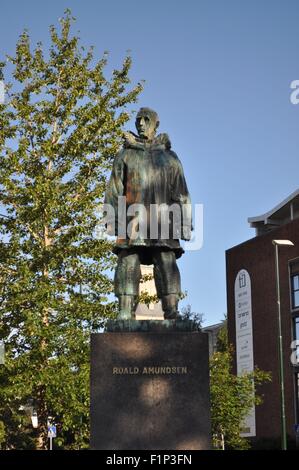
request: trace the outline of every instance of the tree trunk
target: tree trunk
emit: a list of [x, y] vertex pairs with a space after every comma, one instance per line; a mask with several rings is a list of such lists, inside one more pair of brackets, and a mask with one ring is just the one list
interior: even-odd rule
[[37, 403], [38, 425], [38, 433], [36, 446], [37, 450], [48, 450], [48, 428], [47, 424], [48, 418], [48, 412], [46, 404], [45, 395], [45, 387], [41, 386], [37, 392]]

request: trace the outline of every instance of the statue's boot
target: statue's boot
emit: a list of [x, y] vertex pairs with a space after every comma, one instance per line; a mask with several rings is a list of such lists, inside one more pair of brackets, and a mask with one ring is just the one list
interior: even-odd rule
[[179, 318], [178, 305], [178, 295], [176, 294], [170, 294], [162, 296], [162, 308], [164, 312], [164, 319], [177, 319]]
[[135, 319], [135, 314], [136, 300], [135, 296], [131, 295], [120, 295], [119, 298], [119, 310], [118, 317], [116, 318], [123, 320]]

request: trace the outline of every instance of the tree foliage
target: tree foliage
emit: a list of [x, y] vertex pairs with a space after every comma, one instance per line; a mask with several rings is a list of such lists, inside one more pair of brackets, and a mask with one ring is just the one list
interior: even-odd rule
[[226, 322], [218, 335], [217, 351], [213, 355], [210, 361], [210, 380], [211, 402], [212, 426], [212, 432], [214, 439], [214, 443], [217, 447], [221, 441], [226, 448], [235, 449], [245, 449], [249, 448], [249, 441], [240, 435], [243, 427], [244, 420], [251, 410], [253, 406], [259, 405], [262, 401], [262, 396], [258, 394], [258, 388], [261, 384], [270, 380], [270, 374], [257, 368], [252, 372], [238, 376], [234, 374], [232, 370], [233, 356], [233, 349], [228, 340]]
[[[192, 321], [196, 327], [200, 330], [202, 329], [202, 325], [204, 320], [204, 315], [205, 314], [192, 311], [192, 308], [190, 304], [188, 304], [180, 310], [180, 318], [181, 320], [185, 320]], [[183, 298], [187, 295], [183, 293], [182, 298]]]
[[[88, 444], [89, 370], [89, 333], [102, 327], [104, 319], [114, 314], [115, 306], [109, 299], [111, 281], [107, 274], [113, 263], [108, 240], [95, 238], [97, 219], [96, 208], [103, 199], [107, 175], [110, 169], [113, 157], [119, 149], [123, 126], [129, 119], [127, 105], [136, 101], [141, 88], [140, 83], [128, 90], [131, 59], [126, 57], [120, 69], [114, 70], [110, 79], [105, 78], [106, 52], [101, 60], [95, 61], [92, 47], [86, 51], [80, 45], [80, 38], [71, 34], [72, 17], [68, 10], [60, 21], [60, 28], [50, 27], [51, 42], [49, 50], [46, 54], [41, 43], [32, 49], [28, 32], [24, 31], [17, 41], [15, 55], [7, 58], [13, 73], [11, 83], [6, 83], [7, 101], [0, 106], [0, 337], [6, 344], [6, 362], [0, 369], [0, 413], [3, 417], [3, 428], [0, 432], [7, 448], [29, 448], [35, 445], [35, 437], [41, 449], [47, 445], [47, 417], [51, 415], [58, 426], [56, 445], [68, 448], [82, 448]], [[33, 400], [40, 426], [34, 434], [20, 409], [28, 400]]]

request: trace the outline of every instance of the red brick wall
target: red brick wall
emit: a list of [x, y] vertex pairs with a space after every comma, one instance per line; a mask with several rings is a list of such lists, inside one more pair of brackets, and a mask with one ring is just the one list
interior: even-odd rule
[[246, 269], [251, 276], [252, 302], [253, 344], [254, 364], [263, 370], [272, 372], [272, 382], [262, 386], [259, 391], [264, 395], [264, 403], [256, 408], [257, 438], [280, 438], [280, 396], [277, 327], [277, 314], [275, 270], [275, 249], [272, 243], [272, 239], [290, 239], [296, 245], [292, 247], [279, 247], [282, 328], [284, 361], [287, 431], [290, 436], [294, 436], [293, 426], [295, 422], [294, 386], [293, 369], [290, 360], [291, 351], [290, 346], [292, 339], [292, 321], [290, 301], [289, 272], [289, 260], [299, 257], [299, 220], [295, 220], [264, 235], [256, 237], [226, 251], [227, 287], [228, 327], [230, 341], [235, 347], [235, 321], [234, 284], [237, 273], [241, 269]]

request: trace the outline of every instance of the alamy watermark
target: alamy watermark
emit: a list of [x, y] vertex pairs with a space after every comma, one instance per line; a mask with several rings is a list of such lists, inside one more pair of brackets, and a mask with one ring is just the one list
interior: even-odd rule
[[125, 196], [119, 196], [116, 205], [102, 204], [98, 209], [97, 215], [99, 220], [95, 230], [94, 234], [97, 239], [103, 239], [111, 237], [117, 237], [122, 240], [128, 240], [131, 245], [140, 245], [141, 246], [151, 239], [155, 245], [158, 241], [175, 240], [185, 240], [184, 249], [187, 251], [199, 250], [203, 244], [203, 204], [195, 204], [193, 214], [191, 204], [182, 204], [174, 203], [170, 205], [166, 204], [154, 204], [146, 205], [139, 203], [127, 205], [127, 201]]
[[290, 96], [290, 100], [292, 104], [296, 105], [299, 104], [299, 80], [293, 80], [290, 85], [290, 88], [293, 90]]

